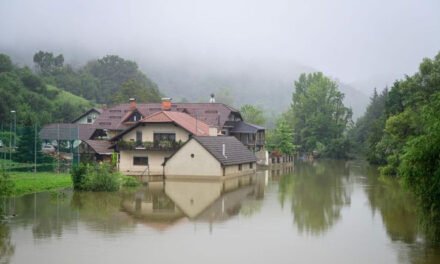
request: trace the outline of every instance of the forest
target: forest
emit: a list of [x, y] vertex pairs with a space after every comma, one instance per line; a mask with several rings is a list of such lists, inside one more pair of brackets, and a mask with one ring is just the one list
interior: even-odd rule
[[82, 67], [76, 68], [64, 63], [64, 58], [62, 54], [56, 55], [50, 52], [38, 51], [33, 57], [34, 67], [20, 67], [14, 64], [8, 55], [0, 53], [0, 119], [4, 125], [9, 124], [12, 117], [9, 111], [16, 110], [17, 118], [22, 123], [36, 122], [42, 124], [57, 122], [69, 122], [93, 106], [120, 103], [126, 102], [128, 97], [134, 97], [143, 102], [156, 102], [160, 101], [161, 94], [156, 84], [140, 71], [136, 63], [114, 55], [109, 55], [97, 60], [92, 60]]

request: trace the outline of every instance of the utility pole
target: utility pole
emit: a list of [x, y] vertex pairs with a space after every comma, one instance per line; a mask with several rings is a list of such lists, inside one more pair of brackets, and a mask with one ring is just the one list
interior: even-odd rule
[[16, 112], [17, 111], [13, 110], [10, 112], [14, 114], [14, 151], [16, 148], [16, 139], [17, 135], [16, 126], [16, 119], [17, 117]]
[[[12, 163], [11, 165], [12, 161], [12, 118], [10, 121], [10, 127], [9, 131], [10, 129], [9, 138], [9, 163], [11, 164], [9, 164], [11, 167]], [[11, 112], [12, 114], [12, 111]]]
[[36, 166], [37, 162], [37, 122], [35, 122], [34, 140], [34, 173], [38, 172], [37, 171], [37, 164]]

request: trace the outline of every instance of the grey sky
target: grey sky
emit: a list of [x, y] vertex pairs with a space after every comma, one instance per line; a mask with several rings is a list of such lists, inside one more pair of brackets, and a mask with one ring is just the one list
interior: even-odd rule
[[413, 73], [423, 57], [433, 57], [440, 49], [440, 1], [436, 0], [291, 0], [231, 0], [211, 1], [207, 0], [109, 1], [46, 1], [0, 0], [0, 51], [14, 49], [32, 54], [39, 49], [67, 53], [67, 58], [75, 59], [75, 54], [83, 52], [95, 57], [111, 53], [119, 54], [138, 61], [148, 59], [155, 63], [177, 60], [190, 62], [195, 61], [241, 61], [288, 60], [320, 70], [329, 75], [350, 83], [362, 82], [371, 79], [393, 82], [389, 78]]

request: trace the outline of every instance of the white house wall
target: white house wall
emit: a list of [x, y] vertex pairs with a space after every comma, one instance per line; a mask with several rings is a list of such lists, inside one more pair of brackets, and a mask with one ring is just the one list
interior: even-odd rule
[[141, 125], [127, 133], [121, 138], [125, 141], [136, 141], [136, 131], [142, 131], [142, 142], [153, 142], [154, 138], [154, 133], [175, 133], [177, 142], [179, 141], [186, 142], [189, 138], [190, 133], [182, 128], [170, 123], [166, 124], [146, 124], [143, 126]]
[[144, 172], [147, 168], [147, 166], [133, 165], [133, 157], [148, 157], [149, 166], [147, 171], [148, 175], [163, 175], [163, 168], [162, 163], [164, 162], [164, 158], [171, 156], [173, 152], [169, 151], [157, 151], [135, 150], [130, 150], [128, 151], [120, 151], [120, 156], [119, 171], [127, 175], [139, 175]]
[[[180, 149], [171, 159], [167, 161], [165, 168], [165, 175], [176, 176], [222, 176], [223, 172], [222, 168], [219, 162], [204, 148], [195, 140], [191, 140]], [[191, 154], [195, 154], [192, 159]]]

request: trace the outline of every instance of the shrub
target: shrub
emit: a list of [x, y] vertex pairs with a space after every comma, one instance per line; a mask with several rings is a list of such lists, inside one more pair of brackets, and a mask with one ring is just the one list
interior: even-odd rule
[[0, 169], [0, 197], [4, 197], [11, 196], [14, 190], [15, 186], [15, 185], [10, 176], [2, 166]]
[[122, 176], [122, 186], [127, 187], [136, 187], [140, 185], [140, 182], [134, 177], [126, 176]]
[[81, 190], [84, 183], [87, 172], [87, 164], [82, 163], [78, 165], [73, 167], [71, 174], [74, 190]]
[[72, 172], [72, 179], [74, 186], [74, 190], [91, 191], [118, 191], [120, 187], [121, 177], [119, 173], [113, 171], [111, 166], [107, 164], [88, 165], [82, 164], [76, 168]]

